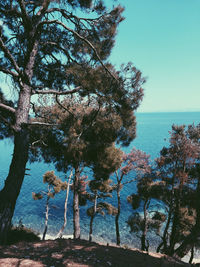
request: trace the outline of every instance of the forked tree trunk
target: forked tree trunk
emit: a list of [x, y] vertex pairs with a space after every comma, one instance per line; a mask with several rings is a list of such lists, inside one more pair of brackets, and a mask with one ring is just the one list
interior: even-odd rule
[[184, 240], [181, 244], [175, 251], [173, 255], [181, 258], [185, 256], [198, 241], [198, 239], [200, 235], [200, 196], [200, 178], [199, 178], [197, 187], [196, 192], [196, 211], [197, 215], [196, 218], [196, 222], [194, 226], [192, 228], [190, 233]]
[[167, 237], [168, 231], [170, 224], [172, 216], [173, 203], [172, 199], [171, 201], [168, 213], [167, 221], [164, 229], [163, 236], [161, 237], [162, 239], [162, 241], [157, 248], [157, 252], [158, 254], [163, 246], [162, 252], [164, 253], [167, 253]]
[[4, 188], [0, 192], [0, 244], [5, 244], [7, 240], [7, 235], [10, 228], [13, 215], [15, 207], [16, 201], [20, 192], [21, 187], [25, 176], [26, 165], [28, 158], [28, 150], [29, 146], [28, 129], [23, 129], [16, 133], [14, 139], [14, 149], [12, 161], [10, 166], [9, 173], [5, 182]]
[[64, 210], [64, 222], [57, 236], [59, 237], [57, 238], [62, 238], [62, 235], [65, 228], [67, 224], [67, 207], [68, 203], [69, 191], [70, 184], [73, 172], [71, 170], [71, 173], [69, 177], [69, 179], [67, 183], [66, 195], [65, 199]]
[[73, 217], [74, 235], [74, 239], [80, 239], [80, 222], [79, 205], [79, 194], [78, 190], [80, 175], [80, 171], [78, 167], [76, 168], [75, 169], [74, 186], [73, 191], [74, 189], [73, 208]]

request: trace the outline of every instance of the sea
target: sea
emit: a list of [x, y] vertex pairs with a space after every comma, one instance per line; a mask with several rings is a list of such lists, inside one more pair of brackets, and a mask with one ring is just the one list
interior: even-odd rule
[[[137, 136], [128, 147], [122, 148], [127, 154], [134, 147], [143, 151], [150, 155], [152, 160], [159, 156], [159, 153], [163, 146], [168, 146], [169, 142], [170, 131], [173, 124], [178, 125], [185, 125], [194, 124], [196, 125], [200, 123], [200, 112], [168, 112], [164, 113], [136, 113], [137, 125]], [[31, 164], [27, 164], [28, 171], [25, 177], [21, 191], [17, 201], [16, 207], [13, 219], [13, 224], [16, 225], [22, 222], [25, 226], [33, 229], [38, 233], [42, 234], [44, 229], [45, 213], [45, 199], [39, 200], [33, 200], [32, 196], [32, 192], [46, 191], [46, 186], [43, 182], [43, 175], [46, 171], [53, 170], [64, 182], [67, 173], [57, 172], [53, 164], [46, 164], [43, 162], [36, 162]], [[128, 218], [133, 212], [131, 207], [127, 202], [127, 196], [136, 192], [136, 184], [133, 182], [122, 188], [121, 195], [122, 209], [120, 217], [120, 223], [121, 245], [140, 248], [140, 243], [137, 235], [130, 232], [127, 222]], [[113, 216], [104, 214], [95, 216], [93, 231], [93, 240], [102, 243], [107, 243], [111, 244], [116, 242], [115, 231], [115, 222]], [[47, 235], [55, 238], [63, 223], [63, 217], [65, 192], [61, 192], [52, 199], [50, 205], [50, 210]], [[13, 150], [13, 144], [11, 139], [0, 140], [0, 189], [2, 188], [8, 172]], [[86, 211], [93, 204], [88, 202], [86, 206], [80, 206], [81, 237], [88, 240], [89, 228], [89, 218]], [[67, 216], [67, 225], [64, 234], [70, 236], [73, 234], [72, 192], [70, 192]], [[155, 234], [151, 234], [150, 239], [151, 246], [156, 245], [159, 241]], [[112, 198], [105, 200], [116, 206], [116, 196], [114, 195]], [[86, 168], [85, 173], [90, 177], [92, 174]]]

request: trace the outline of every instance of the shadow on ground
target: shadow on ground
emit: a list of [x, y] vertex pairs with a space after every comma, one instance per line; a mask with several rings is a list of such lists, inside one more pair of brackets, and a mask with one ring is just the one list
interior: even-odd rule
[[91, 243], [85, 240], [58, 239], [56, 240], [50, 240], [31, 243], [25, 242], [21, 242], [17, 244], [8, 246], [0, 246], [0, 267], [23, 267], [27, 266], [34, 267], [42, 267], [47, 266], [51, 267], [76, 266], [82, 266], [101, 267], [105, 266], [124, 267], [171, 267], [192, 266], [161, 254], [152, 253], [148, 254], [135, 249], [127, 249], [111, 246], [101, 245], [93, 242]]

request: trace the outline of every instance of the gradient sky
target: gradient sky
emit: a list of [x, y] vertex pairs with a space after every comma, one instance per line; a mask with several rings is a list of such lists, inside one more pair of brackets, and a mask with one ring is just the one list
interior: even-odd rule
[[124, 15], [126, 19], [120, 24], [115, 46], [112, 53], [111, 58], [112, 63], [118, 65], [123, 62], [132, 61], [138, 69], [142, 70], [143, 76], [147, 77], [147, 81], [144, 86], [145, 90], [145, 97], [138, 111], [140, 112], [173, 111], [200, 111], [200, 0], [120, 0], [119, 2], [123, 3], [125, 10]]

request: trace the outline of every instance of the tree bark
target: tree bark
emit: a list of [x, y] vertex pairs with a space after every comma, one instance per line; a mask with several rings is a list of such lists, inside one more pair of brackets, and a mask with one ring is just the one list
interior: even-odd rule
[[192, 264], [192, 262], [194, 258], [194, 245], [191, 249], [191, 255], [189, 260], [189, 264]]
[[74, 186], [73, 191], [74, 189], [73, 208], [73, 217], [74, 235], [74, 239], [80, 239], [80, 222], [79, 205], [79, 194], [78, 189], [80, 176], [80, 172], [79, 167], [76, 167], [75, 169]]
[[148, 224], [147, 219], [148, 221], [147, 214], [147, 209], [149, 204], [149, 200], [147, 200], [149, 199], [145, 200], [143, 209], [144, 213], [144, 222], [142, 234], [141, 239], [141, 250], [149, 252], [148, 251], [148, 246], [146, 244], [146, 237], [148, 228]]
[[90, 224], [89, 238], [89, 242], [93, 241], [92, 240], [93, 226], [93, 222], [97, 212], [97, 190], [95, 193], [94, 205], [93, 208], [93, 213], [91, 217]]
[[69, 190], [71, 180], [72, 172], [71, 172], [67, 185], [66, 195], [64, 207], [64, 222], [57, 236], [59, 237], [57, 238], [62, 238], [62, 235], [65, 228], [67, 224], [67, 206], [68, 204]]
[[45, 228], [44, 229], [43, 236], [42, 240], [45, 240], [46, 232], [47, 234], [48, 225], [49, 211], [49, 205], [50, 195], [49, 197], [48, 193], [50, 193], [50, 190], [48, 185], [48, 189], [46, 204], [45, 219]]
[[32, 38], [28, 38], [31, 45], [29, 45], [30, 49], [27, 56], [27, 61], [23, 73], [20, 78], [18, 82], [20, 89], [18, 101], [15, 116], [15, 122], [13, 126], [14, 134], [14, 151], [12, 161], [10, 166], [9, 173], [5, 182], [5, 186], [0, 192], [0, 243], [2, 244], [6, 243], [8, 232], [10, 228], [13, 215], [17, 198], [18, 198], [24, 178], [25, 173], [25, 169], [28, 158], [29, 140], [29, 136], [27, 126], [29, 116], [31, 93], [31, 88], [29, 84], [32, 78], [33, 74], [33, 70], [35, 62], [35, 58], [38, 51], [38, 47], [39, 41]]
[[28, 158], [28, 152], [29, 144], [28, 129], [23, 129], [15, 134], [14, 139], [14, 149], [12, 161], [10, 167], [8, 176], [5, 182], [4, 188], [0, 192], [0, 244], [5, 244], [7, 240], [7, 235], [10, 228], [13, 215], [15, 207], [16, 201], [20, 192], [21, 187], [23, 182], [25, 173], [25, 169]]
[[93, 229], [93, 225], [94, 217], [96, 216], [92, 215], [90, 221], [90, 225], [89, 238], [89, 242], [92, 242], [92, 237]]
[[180, 214], [180, 195], [179, 193], [175, 201], [176, 205], [173, 217], [172, 225], [172, 229], [170, 235], [170, 244], [168, 250], [168, 255], [172, 256], [174, 252], [175, 245], [176, 245], [179, 233], [179, 224], [180, 218], [179, 220]]
[[120, 193], [120, 185], [118, 182], [117, 189], [117, 206], [118, 204], [117, 211], [117, 215], [115, 217], [116, 234], [116, 244], [119, 245], [120, 245], [120, 238], [119, 223], [119, 218], [121, 210], [121, 206]]
[[173, 255], [181, 258], [185, 256], [198, 241], [198, 240], [200, 236], [200, 196], [200, 179], [199, 177], [196, 193], [196, 211], [197, 215], [196, 218], [196, 222], [192, 229], [190, 233], [184, 240], [181, 244], [175, 251]]

